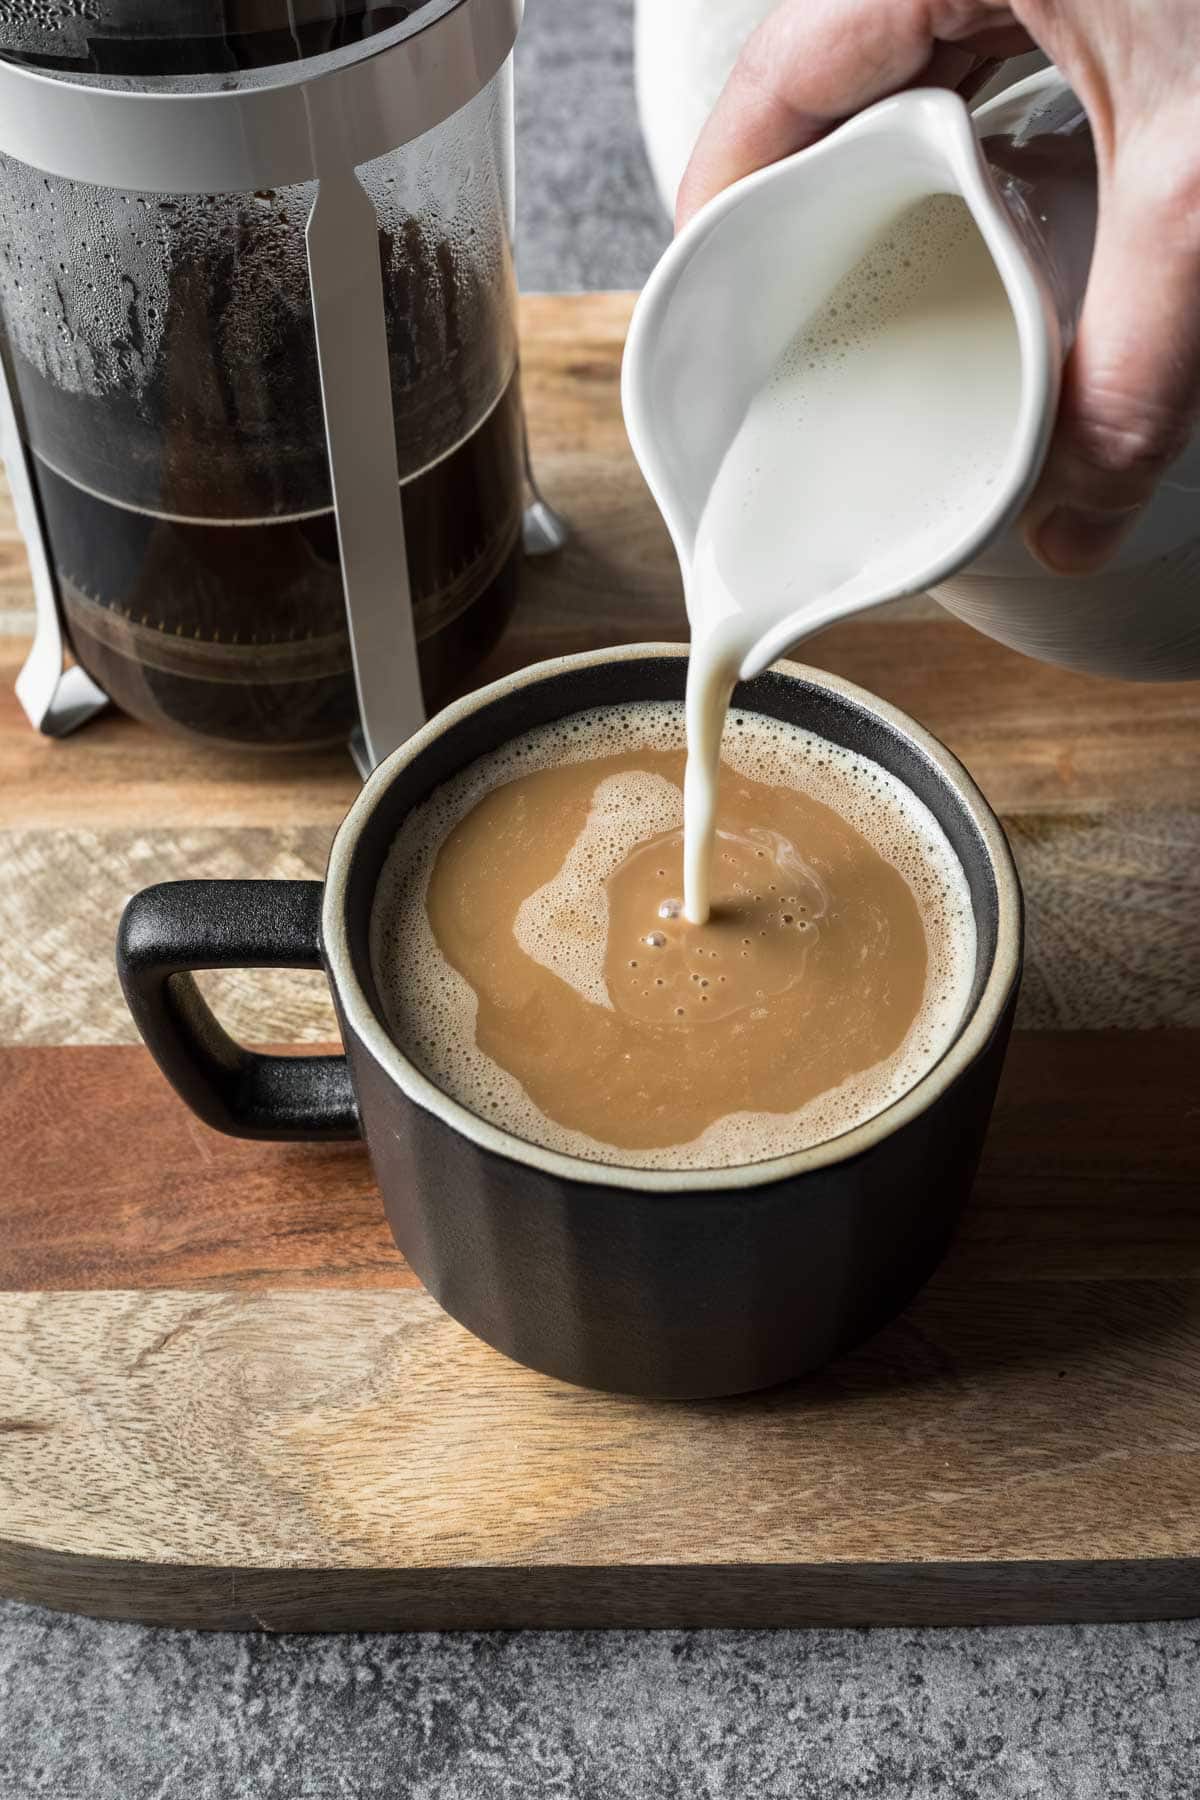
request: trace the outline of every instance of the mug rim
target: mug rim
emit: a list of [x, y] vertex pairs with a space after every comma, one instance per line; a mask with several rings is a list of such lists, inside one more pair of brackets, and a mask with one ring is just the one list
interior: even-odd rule
[[600, 664], [688, 657], [687, 644], [650, 642], [581, 652], [541, 661], [508, 674], [446, 706], [373, 770], [336, 832], [329, 855], [322, 900], [321, 937], [328, 970], [340, 1008], [357, 1039], [408, 1098], [483, 1151], [560, 1181], [652, 1194], [721, 1192], [762, 1187], [855, 1160], [929, 1109], [979, 1057], [1001, 1021], [1021, 966], [1023, 902], [1012, 852], [996, 814], [963, 764], [923, 727], [899, 709], [845, 679], [803, 664], [780, 659], [771, 666], [775, 672], [836, 694], [876, 718], [917, 747], [942, 773], [976, 828], [985, 848], [997, 895], [996, 946], [983, 988], [952, 1044], [925, 1075], [883, 1109], [850, 1130], [804, 1149], [752, 1162], [702, 1169], [646, 1169], [599, 1161], [543, 1147], [485, 1119], [439, 1089], [399, 1047], [384, 1026], [359, 982], [350, 948], [346, 902], [350, 870], [364, 826], [397, 776], [448, 729], [518, 689]]

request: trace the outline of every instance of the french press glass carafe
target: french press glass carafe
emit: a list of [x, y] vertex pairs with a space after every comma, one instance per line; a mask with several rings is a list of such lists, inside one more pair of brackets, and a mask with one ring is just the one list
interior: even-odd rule
[[[512, 607], [526, 493], [511, 251], [512, 163], [511, 53], [522, 0], [419, 0], [407, 6], [335, 0], [84, 0], [69, 5], [17, 0], [0, 12], [0, 316], [8, 391], [6, 455], [38, 583], [39, 635], [19, 691], [43, 729], [67, 730], [108, 695], [133, 715], [226, 742], [294, 746], [358, 737], [367, 766], [402, 739], [492, 645]], [[554, 516], [534, 508], [532, 548], [555, 539]], [[63, 674], [63, 635], [80, 666]]]

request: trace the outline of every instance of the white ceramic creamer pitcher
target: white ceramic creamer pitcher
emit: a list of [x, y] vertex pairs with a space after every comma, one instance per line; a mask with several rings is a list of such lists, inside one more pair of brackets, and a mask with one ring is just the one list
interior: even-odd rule
[[[1036, 658], [1080, 670], [1144, 680], [1200, 677], [1200, 436], [1176, 462], [1134, 531], [1105, 572], [1082, 578], [1052, 575], [1026, 549], [1016, 523], [1042, 467], [1056, 416], [1062, 365], [1072, 341], [1086, 285], [1096, 217], [1096, 172], [1086, 115], [1057, 70], [1047, 68], [970, 113], [956, 94], [918, 89], [878, 103], [808, 150], [746, 178], [709, 203], [674, 242], [651, 277], [633, 318], [626, 354], [624, 405], [632, 445], [674, 539], [687, 578], [701, 515], [721, 463], [751, 403], [790, 341], [900, 214], [931, 195], [952, 193], [965, 202], [993, 260], [1012, 309], [1021, 370], [1002, 467], [983, 504], [948, 510], [944, 532], [926, 541], [927, 557], [902, 590], [928, 589], [949, 609], [986, 634]], [[834, 618], [891, 595], [853, 584], [817, 615], [783, 621], [762, 648], [774, 655]], [[796, 554], [802, 557], [803, 508], [797, 505]]]

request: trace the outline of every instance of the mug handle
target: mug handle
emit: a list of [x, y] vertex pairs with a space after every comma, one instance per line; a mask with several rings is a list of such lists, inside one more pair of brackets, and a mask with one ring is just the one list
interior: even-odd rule
[[161, 883], [139, 892], [127, 903], [118, 928], [116, 955], [119, 978], [133, 1019], [161, 1070], [193, 1111], [212, 1128], [237, 1137], [278, 1140], [334, 1140], [360, 1137], [361, 1127], [346, 1055], [280, 1056], [249, 1051], [228, 1035], [202, 997], [191, 971], [227, 968], [321, 968], [320, 925], [323, 884], [317, 881], [189, 880]]

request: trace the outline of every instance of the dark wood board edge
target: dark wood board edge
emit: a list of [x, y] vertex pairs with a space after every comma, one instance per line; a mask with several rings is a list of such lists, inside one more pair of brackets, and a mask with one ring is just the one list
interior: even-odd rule
[[1120, 1622], [1200, 1616], [1200, 1559], [1051, 1562], [758, 1565], [415, 1569], [304, 1568], [248, 1571], [103, 1559], [0, 1542], [0, 1596], [86, 1616], [176, 1628], [275, 1632], [557, 1629], [664, 1629], [865, 1626], [916, 1627], [1010, 1624]]

